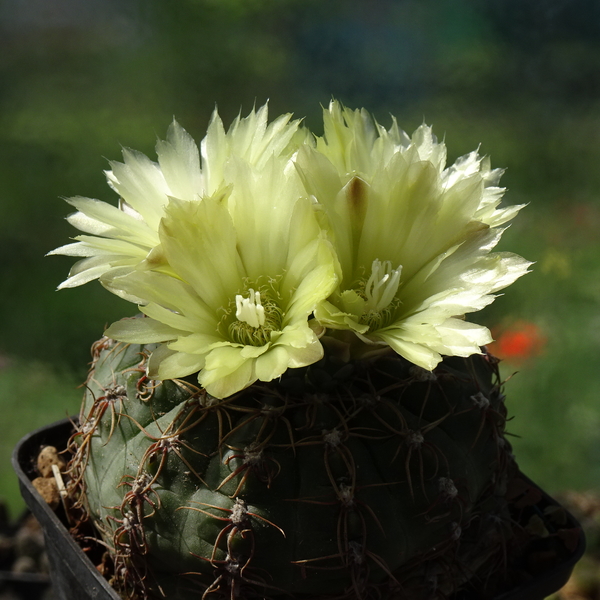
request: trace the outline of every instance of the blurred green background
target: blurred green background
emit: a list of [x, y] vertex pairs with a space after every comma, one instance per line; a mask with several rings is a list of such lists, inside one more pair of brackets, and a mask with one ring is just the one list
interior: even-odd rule
[[520, 280], [484, 312], [472, 318], [493, 328], [499, 339], [496, 350], [505, 357], [503, 368], [506, 384], [515, 451], [524, 470], [548, 490], [600, 488], [600, 3], [596, 0], [318, 0], [85, 0], [2, 0], [0, 11], [0, 491], [15, 514], [22, 508], [8, 456], [22, 434], [77, 411], [91, 344], [114, 319], [135, 313], [135, 307], [111, 296], [96, 283], [77, 289], [55, 292], [74, 260], [43, 255], [76, 233], [64, 220], [70, 209], [60, 198], [79, 195], [117, 202], [103, 179], [108, 160], [119, 160], [122, 145], [138, 149], [153, 157], [156, 138], [164, 135], [173, 115], [199, 142], [216, 102], [225, 123], [270, 98], [271, 115], [293, 111], [318, 132], [321, 106], [333, 96], [351, 107], [365, 106], [387, 127], [391, 112], [409, 133], [425, 120], [448, 145], [450, 160], [478, 147], [492, 158], [492, 165], [506, 167], [507, 203], [530, 203], [505, 235], [501, 246], [537, 262], [533, 273]]

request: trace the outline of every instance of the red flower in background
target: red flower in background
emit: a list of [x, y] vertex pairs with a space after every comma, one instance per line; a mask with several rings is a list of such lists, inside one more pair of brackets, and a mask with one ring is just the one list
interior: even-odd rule
[[495, 341], [487, 346], [488, 350], [494, 355], [501, 359], [514, 364], [520, 364], [541, 354], [547, 342], [547, 338], [539, 327], [533, 323], [524, 321], [519, 321], [498, 332], [494, 332]]

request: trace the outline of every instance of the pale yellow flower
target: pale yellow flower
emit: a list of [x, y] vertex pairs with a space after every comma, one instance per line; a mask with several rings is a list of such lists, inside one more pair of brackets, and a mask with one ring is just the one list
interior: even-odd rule
[[269, 381], [280, 376], [289, 368], [310, 365], [323, 357], [323, 348], [308, 320], [317, 305], [330, 295], [337, 283], [333, 250], [320, 229], [309, 199], [304, 196], [296, 171], [289, 161], [273, 156], [259, 170], [240, 160], [230, 163], [231, 186], [223, 200], [219, 194], [194, 203], [171, 199], [159, 228], [160, 243], [172, 274], [140, 270], [126, 274], [103, 276], [107, 287], [144, 300], [141, 310], [150, 318], [124, 320], [113, 324], [106, 333], [110, 338], [133, 343], [164, 343], [149, 359], [150, 376], [162, 379], [181, 377], [198, 372], [199, 383], [214, 397], [227, 397], [258, 380]]
[[514, 254], [491, 252], [503, 232], [499, 226], [513, 218], [521, 207], [498, 208], [504, 190], [497, 185], [502, 171], [490, 169], [489, 161], [473, 152], [446, 169], [446, 147], [433, 136], [430, 127], [423, 125], [409, 138], [394, 122], [390, 130], [385, 130], [364, 111], [350, 111], [333, 102], [324, 112], [325, 133], [311, 145], [304, 145], [298, 153], [297, 164], [307, 191], [317, 202], [321, 221], [334, 245], [341, 268], [340, 284], [330, 298], [318, 307], [315, 314], [321, 323], [328, 328], [353, 331], [366, 344], [387, 345], [412, 362], [429, 370], [433, 369], [444, 355], [465, 356], [480, 352], [480, 347], [492, 340], [487, 328], [465, 321], [464, 315], [482, 308], [493, 301], [495, 292], [507, 286], [526, 272], [531, 263]]

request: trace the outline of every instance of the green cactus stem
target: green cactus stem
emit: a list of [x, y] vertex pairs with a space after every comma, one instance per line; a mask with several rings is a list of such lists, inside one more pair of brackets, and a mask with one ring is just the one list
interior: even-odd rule
[[76, 438], [78, 450], [71, 464], [71, 486], [112, 554], [115, 586], [125, 598], [168, 598], [172, 600], [234, 598], [440, 598], [454, 591], [502, 554], [502, 540], [510, 536], [504, 495], [506, 483], [515, 467], [504, 433], [506, 415], [496, 361], [487, 354], [445, 359], [431, 374], [392, 353], [371, 360], [345, 362], [332, 355], [309, 367], [288, 370], [278, 382], [254, 385], [226, 399], [217, 400], [187, 380], [153, 381], [146, 376], [146, 364], [153, 347], [117, 344], [105, 338], [96, 343]]

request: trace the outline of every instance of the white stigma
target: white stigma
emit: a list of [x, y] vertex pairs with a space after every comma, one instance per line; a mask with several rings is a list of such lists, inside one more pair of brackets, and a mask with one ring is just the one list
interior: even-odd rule
[[397, 269], [393, 270], [391, 261], [385, 261], [382, 263], [379, 259], [375, 259], [372, 264], [372, 269], [371, 274], [365, 286], [365, 293], [367, 300], [366, 309], [373, 311], [380, 311], [386, 308], [393, 301], [399, 286], [400, 276], [402, 269], [401, 264]]
[[238, 320], [246, 323], [252, 327], [257, 328], [265, 324], [265, 315], [264, 308], [261, 303], [260, 292], [256, 291], [256, 293], [251, 287], [249, 290], [249, 298], [243, 298], [241, 294], [236, 295], [236, 317]]

